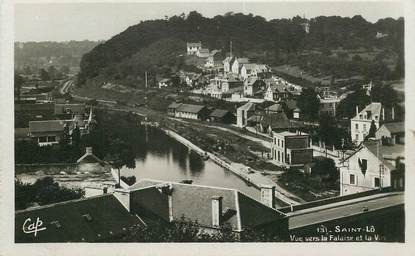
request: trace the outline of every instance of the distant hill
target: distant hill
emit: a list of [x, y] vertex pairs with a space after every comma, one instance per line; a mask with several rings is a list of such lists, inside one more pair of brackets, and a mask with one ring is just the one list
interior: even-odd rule
[[23, 69], [28, 67], [32, 69], [32, 71], [52, 65], [56, 67], [67, 66], [70, 68], [78, 68], [82, 57], [84, 54], [90, 51], [101, 42], [91, 41], [83, 41], [52, 42], [49, 41], [41, 42], [15, 42], [14, 46], [15, 65], [15, 69]]
[[[229, 52], [229, 42], [232, 41], [234, 55], [250, 57], [252, 61], [264, 62], [270, 65], [280, 65], [284, 64], [299, 65], [305, 70], [309, 69], [314, 73], [329, 73], [334, 76], [341, 77], [352, 75], [361, 75], [375, 79], [389, 79], [403, 76], [403, 58], [404, 24], [403, 17], [397, 20], [388, 18], [372, 23], [359, 16], [344, 18], [336, 16], [326, 17], [322, 16], [307, 20], [298, 16], [291, 19], [276, 19], [267, 21], [263, 17], [238, 13], [229, 13], [211, 18], [207, 18], [194, 11], [186, 15], [175, 16], [164, 19], [145, 21], [130, 27], [104, 43], [98, 45], [83, 56], [80, 67], [79, 80], [80, 86], [89, 80], [99, 79], [116, 81], [135, 86], [142, 86], [142, 78], [144, 71], [148, 71], [150, 76], [159, 77], [169, 74], [182, 67], [184, 63], [182, 56], [185, 52], [185, 43], [189, 41], [201, 41], [204, 47], [211, 49], [220, 49], [225, 53]], [[378, 57], [377, 62], [360, 57], [346, 58], [344, 53], [332, 54], [333, 50], [346, 52], [355, 50], [373, 52]], [[314, 63], [316, 59], [320, 62], [328, 62], [330, 67], [335, 67], [330, 70], [320, 63]], [[309, 27], [308, 34], [305, 29], [306, 23]]]

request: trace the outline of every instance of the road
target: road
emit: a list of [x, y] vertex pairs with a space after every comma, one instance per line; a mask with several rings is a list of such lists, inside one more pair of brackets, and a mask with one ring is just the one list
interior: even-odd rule
[[287, 214], [289, 217], [289, 228], [292, 229], [328, 221], [361, 213], [364, 207], [368, 207], [368, 210], [371, 211], [388, 207], [399, 205], [404, 203], [404, 195], [401, 191], [400, 193], [391, 193], [387, 195], [382, 194], [344, 201], [333, 204], [326, 205], [293, 212]]

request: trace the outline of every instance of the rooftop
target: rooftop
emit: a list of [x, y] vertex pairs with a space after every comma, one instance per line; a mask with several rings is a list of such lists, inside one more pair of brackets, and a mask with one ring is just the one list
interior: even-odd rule
[[253, 110], [255, 106], [255, 104], [251, 102], [249, 102], [238, 108], [238, 109], [242, 110], [246, 110], [247, 111], [252, 109]]
[[182, 105], [182, 103], [178, 103], [174, 102], [172, 103], [166, 108], [171, 109], [176, 109]]
[[195, 113], [199, 113], [201, 110], [205, 108], [206, 107], [202, 105], [186, 104], [181, 104], [177, 109], [178, 112], [182, 112]]
[[[254, 227], [273, 222], [285, 217], [284, 214], [263, 204], [236, 190], [232, 189], [190, 184], [179, 183], [150, 180], [141, 180], [130, 188], [134, 201], [161, 217], [167, 219], [169, 215], [168, 201], [163, 199], [163, 195], [160, 189], [159, 185], [165, 184], [170, 186], [171, 190], [173, 214], [173, 219], [178, 220], [183, 216], [187, 219], [196, 220], [201, 226], [212, 227], [212, 210], [211, 205], [212, 197], [217, 196], [222, 197], [223, 219], [223, 223], [228, 223], [232, 226], [234, 230], [240, 230], [246, 227]], [[146, 195], [145, 197], [140, 195]]]
[[393, 122], [389, 123], [385, 123], [381, 126], [385, 126], [392, 134], [399, 133], [404, 133], [405, 131], [405, 126], [404, 122]]
[[226, 114], [230, 113], [230, 111], [221, 109], [215, 109], [209, 116], [213, 117], [217, 117], [221, 118], [225, 116]]
[[66, 122], [62, 120], [47, 120], [45, 121], [30, 121], [29, 124], [29, 129], [31, 133], [36, 132], [60, 132], [64, 130], [64, 127]]
[[[15, 213], [15, 242], [20, 243], [45, 242], [96, 242], [120, 233], [126, 229], [134, 225], [142, 225], [142, 222], [135, 216], [130, 214], [116, 198], [111, 193], [98, 196], [75, 200], [22, 210]], [[29, 223], [36, 222], [37, 218], [43, 223], [44, 230], [38, 230], [37, 234], [23, 232], [22, 228], [26, 220], [30, 219]]]
[[69, 110], [71, 114], [84, 114], [86, 109], [85, 108], [85, 104], [72, 104], [66, 103], [64, 104], [55, 104], [54, 112], [58, 115], [61, 114], [68, 114], [67, 110], [68, 112]]

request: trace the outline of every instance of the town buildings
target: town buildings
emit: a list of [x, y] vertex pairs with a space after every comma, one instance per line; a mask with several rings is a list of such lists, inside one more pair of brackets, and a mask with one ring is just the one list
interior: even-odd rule
[[339, 104], [341, 100], [339, 97], [335, 96], [325, 96], [321, 97], [320, 95], [316, 96], [318, 97], [320, 103], [319, 114], [322, 115], [328, 115], [334, 117], [336, 116], [336, 111]]
[[295, 133], [285, 131], [283, 132], [273, 132], [272, 134], [273, 136], [271, 146], [271, 150], [272, 162], [277, 165], [282, 166], [289, 168], [293, 167], [296, 168], [304, 168], [305, 165], [311, 163], [313, 158], [313, 149], [309, 146], [311, 146], [310, 138], [308, 134], [303, 133], [299, 132]]
[[37, 142], [39, 146], [46, 146], [56, 144], [58, 144], [64, 134], [65, 127], [67, 127], [69, 132], [69, 123], [62, 120], [47, 120], [43, 121], [29, 121], [29, 135], [33, 140]]
[[[404, 144], [396, 144], [390, 145], [384, 144], [379, 140], [369, 140], [362, 143], [359, 148], [350, 156], [344, 160], [343, 165], [340, 169], [340, 194], [345, 195], [357, 193], [375, 189], [380, 189], [389, 187], [393, 185], [397, 188], [403, 189], [404, 179], [403, 180], [404, 166]], [[395, 179], [392, 181], [393, 172], [396, 172]]]

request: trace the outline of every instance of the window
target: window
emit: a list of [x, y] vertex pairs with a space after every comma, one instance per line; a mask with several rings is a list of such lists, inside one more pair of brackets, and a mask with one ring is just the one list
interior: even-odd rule
[[359, 140], [359, 135], [357, 134], [356, 133], [355, 138], [356, 141]]
[[355, 175], [354, 174], [350, 174], [350, 182], [348, 183], [352, 184], [355, 184]]
[[55, 142], [56, 141], [56, 137], [54, 136], [48, 136], [48, 142]]
[[376, 187], [380, 187], [380, 178], [376, 177], [374, 179], [374, 186]]
[[47, 142], [47, 137], [45, 136], [40, 137], [38, 138], [38, 142], [42, 143], [43, 142]]
[[284, 147], [284, 142], [285, 141], [281, 140], [281, 147]]
[[280, 161], [280, 152], [278, 150], [278, 161]]
[[280, 140], [278, 138], [278, 146], [280, 146]]
[[399, 180], [399, 188], [403, 188], [404, 186], [403, 180], [402, 176]]
[[366, 124], [363, 124], [363, 130], [366, 131]]
[[360, 129], [358, 127], [358, 123], [355, 124], [355, 129]]

